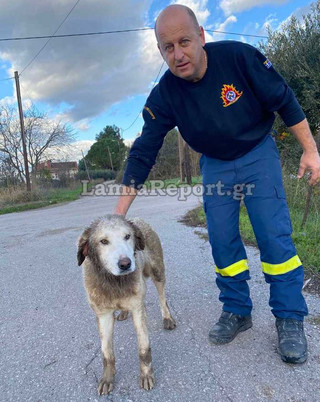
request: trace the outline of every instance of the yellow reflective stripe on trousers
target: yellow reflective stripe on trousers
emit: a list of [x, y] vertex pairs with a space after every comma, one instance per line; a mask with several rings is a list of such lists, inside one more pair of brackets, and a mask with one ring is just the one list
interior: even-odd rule
[[215, 270], [218, 273], [223, 276], [234, 276], [240, 273], [249, 269], [248, 265], [248, 261], [245, 259], [244, 259], [237, 262], [222, 269], [220, 269], [216, 267]]
[[302, 263], [300, 259], [297, 255], [282, 263], [278, 264], [272, 264], [264, 262], [261, 262], [263, 272], [270, 275], [277, 275], [284, 274], [297, 268], [302, 265]]

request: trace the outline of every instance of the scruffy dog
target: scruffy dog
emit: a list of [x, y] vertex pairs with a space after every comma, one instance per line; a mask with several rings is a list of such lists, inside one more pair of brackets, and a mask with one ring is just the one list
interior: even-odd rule
[[113, 347], [114, 310], [122, 310], [117, 320], [123, 320], [127, 318], [129, 312], [131, 312], [138, 340], [140, 367], [140, 386], [147, 390], [153, 389], [155, 380], [152, 365], [151, 351], [146, 323], [146, 314], [144, 301], [146, 289], [145, 278], [151, 277], [158, 291], [164, 329], [174, 329], [176, 325], [168, 307], [165, 294], [165, 271], [161, 244], [157, 235], [148, 224], [140, 219], [127, 220], [119, 215], [108, 215], [94, 221], [89, 227], [85, 229], [78, 242], [78, 265], [83, 264], [83, 275], [88, 301], [97, 318], [103, 356], [103, 376], [98, 385], [98, 391], [100, 395], [110, 393], [113, 388], [115, 372], [115, 361]]

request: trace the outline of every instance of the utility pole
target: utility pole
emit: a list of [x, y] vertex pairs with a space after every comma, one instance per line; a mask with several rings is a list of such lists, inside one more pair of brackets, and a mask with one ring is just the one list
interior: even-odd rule
[[183, 152], [183, 140], [179, 132], [178, 135], [178, 141], [179, 159], [180, 177], [180, 181], [181, 183], [184, 182], [185, 178], [184, 159]]
[[91, 182], [91, 180], [90, 175], [88, 170], [86, 161], [83, 151], [81, 150], [83, 158], [84, 163], [88, 178], [89, 182]]
[[186, 180], [189, 185], [193, 184], [192, 183], [192, 177], [190, 159], [190, 155], [189, 148], [186, 142], [184, 142], [184, 154], [185, 168]]
[[30, 192], [31, 190], [30, 178], [29, 173], [27, 154], [26, 144], [25, 141], [25, 137], [24, 122], [22, 106], [21, 99], [20, 87], [19, 80], [19, 76], [17, 71], [14, 72], [16, 85], [17, 99], [19, 111], [20, 121], [21, 130], [21, 134], [23, 149], [24, 161], [25, 169], [26, 181], [27, 191]]
[[182, 137], [180, 133], [178, 137], [179, 154], [180, 176], [180, 181], [182, 182], [186, 181], [190, 186], [192, 182], [192, 175], [190, 161], [190, 156], [189, 149], [187, 144]]

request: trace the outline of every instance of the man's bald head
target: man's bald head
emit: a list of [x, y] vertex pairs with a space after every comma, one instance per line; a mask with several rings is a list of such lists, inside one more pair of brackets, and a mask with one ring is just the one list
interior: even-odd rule
[[199, 24], [195, 15], [193, 11], [189, 7], [182, 5], [174, 4], [176, 5], [171, 5], [162, 10], [156, 20], [154, 30], [155, 28], [155, 34], [157, 39], [158, 39], [157, 30], [157, 26], [159, 22], [163, 21], [168, 17], [173, 17], [177, 15], [178, 14], [184, 13], [189, 16], [194, 26], [197, 33], [199, 32], [200, 28]]
[[205, 44], [205, 36], [203, 28], [199, 26], [196, 17], [191, 9], [182, 5], [171, 5], [164, 9], [157, 18], [155, 29], [156, 36], [158, 43], [158, 47], [163, 58], [166, 62], [171, 72], [177, 77], [194, 82], [202, 78], [207, 68], [206, 54], [203, 48]]

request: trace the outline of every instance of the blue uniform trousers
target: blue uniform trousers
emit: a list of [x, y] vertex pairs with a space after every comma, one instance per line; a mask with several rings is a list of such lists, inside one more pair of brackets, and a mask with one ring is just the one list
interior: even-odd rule
[[212, 253], [216, 266], [215, 270], [217, 274], [216, 282], [220, 290], [220, 300], [223, 304], [223, 310], [244, 316], [251, 313], [252, 307], [247, 280], [250, 279], [246, 252], [239, 233], [239, 220], [240, 202], [243, 197], [260, 251], [261, 263], [266, 282], [270, 284], [270, 296], [269, 303], [274, 315], [281, 318], [294, 318], [300, 320], [309, 313], [302, 293], [303, 277], [303, 268], [291, 238], [292, 228], [282, 180], [280, 159], [276, 144], [271, 135], [267, 135], [258, 145], [245, 155], [232, 161], [225, 161], [212, 158], [202, 155], [200, 161], [204, 190], [203, 198]]

